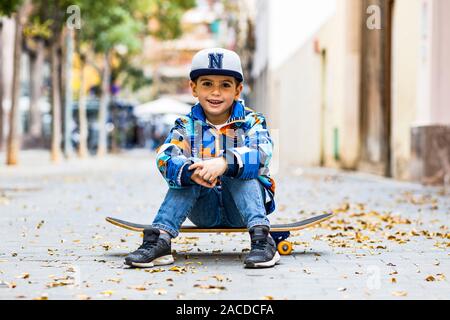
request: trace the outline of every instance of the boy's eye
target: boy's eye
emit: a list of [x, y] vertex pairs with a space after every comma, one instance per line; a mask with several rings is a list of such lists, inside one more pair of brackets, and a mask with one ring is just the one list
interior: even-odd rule
[[202, 85], [206, 87], [209, 87], [213, 84], [211, 82], [207, 81], [203, 82], [202, 81]]
[[223, 87], [228, 88], [232, 87], [231, 86], [231, 84], [229, 83], [223, 83]]

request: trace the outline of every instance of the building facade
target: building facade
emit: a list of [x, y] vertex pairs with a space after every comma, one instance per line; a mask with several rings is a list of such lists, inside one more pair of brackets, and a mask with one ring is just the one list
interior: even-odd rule
[[[255, 73], [256, 80], [253, 95], [256, 101], [268, 101], [260, 110], [266, 112], [273, 127], [279, 129], [280, 159], [285, 159], [280, 165], [284, 167], [297, 166], [325, 166], [364, 171], [405, 180], [414, 180], [430, 183], [441, 183], [450, 176], [450, 145], [449, 141], [450, 115], [450, 20], [450, 2], [446, 0], [342, 0], [335, 2], [334, 13], [303, 41], [297, 50], [280, 64], [266, 72]], [[270, 28], [277, 21], [270, 21], [265, 28]], [[291, 21], [293, 29], [299, 21]], [[308, 4], [304, 3], [304, 10], [308, 11]], [[255, 30], [265, 30], [260, 25]], [[264, 47], [258, 44], [258, 35], [256, 48]]]

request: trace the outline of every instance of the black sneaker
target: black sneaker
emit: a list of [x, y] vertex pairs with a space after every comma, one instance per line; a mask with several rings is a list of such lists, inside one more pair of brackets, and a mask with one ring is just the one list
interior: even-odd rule
[[129, 266], [143, 268], [172, 264], [174, 261], [173, 257], [171, 253], [171, 247], [170, 240], [167, 240], [160, 236], [160, 230], [154, 228], [144, 230], [143, 244], [135, 251], [131, 253], [125, 257], [125, 264]]
[[249, 229], [251, 240], [251, 250], [249, 254], [246, 258], [244, 262], [246, 268], [265, 268], [272, 267], [280, 261], [280, 256], [277, 250], [275, 242], [269, 234], [269, 227], [265, 226], [256, 226]]

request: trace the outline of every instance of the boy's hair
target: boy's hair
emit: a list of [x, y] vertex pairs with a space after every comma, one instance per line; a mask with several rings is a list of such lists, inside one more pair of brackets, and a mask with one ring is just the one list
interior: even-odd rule
[[236, 79], [240, 83], [244, 81], [243, 73], [239, 56], [235, 52], [221, 48], [211, 48], [202, 50], [195, 54], [192, 61], [190, 76], [190, 79], [195, 82], [201, 75], [219, 75], [230, 76]]

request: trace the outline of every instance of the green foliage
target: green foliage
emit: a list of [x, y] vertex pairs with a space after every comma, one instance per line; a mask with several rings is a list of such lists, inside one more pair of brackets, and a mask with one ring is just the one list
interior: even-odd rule
[[170, 39], [177, 38], [181, 35], [180, 20], [183, 13], [187, 10], [195, 6], [195, 0], [174, 0], [170, 1], [160, 0], [155, 0], [154, 5], [151, 9], [152, 18], [155, 18], [158, 22], [159, 28], [151, 33], [155, 36], [161, 39]]
[[[76, 0], [73, 4], [80, 5], [82, 20], [82, 29], [76, 32], [79, 42], [88, 44], [91, 49], [98, 53], [116, 49], [120, 46], [127, 48], [125, 53], [115, 55], [119, 60], [119, 64], [113, 72], [113, 78], [118, 79], [120, 74], [124, 74], [122, 86], [130, 86], [134, 91], [151, 83], [151, 79], [144, 76], [140, 66], [136, 67], [132, 66], [131, 61], [134, 55], [140, 51], [143, 38], [147, 35], [152, 35], [162, 39], [178, 38], [181, 34], [180, 20], [184, 11], [195, 6], [195, 0], [105, 0], [101, 1], [83, 0]], [[149, 20], [157, 20], [158, 30], [149, 30]]]
[[150, 77], [146, 77], [141, 67], [136, 67], [130, 64], [128, 60], [124, 59], [123, 63], [119, 64], [121, 65], [113, 71], [113, 78], [115, 79], [121, 74], [125, 75], [122, 81], [122, 87], [128, 87], [132, 89], [132, 91], [136, 91], [144, 87], [148, 86], [152, 84], [152, 80]]
[[[99, 6], [97, 1], [86, 1], [81, 5], [82, 19], [82, 27], [80, 31], [80, 36], [81, 40], [91, 42], [94, 51], [99, 52], [105, 52], [113, 48], [118, 45], [126, 46], [127, 50], [132, 52], [137, 51], [140, 47], [140, 43], [139, 36], [144, 29], [143, 21], [135, 20], [125, 6], [113, 5], [107, 8]], [[107, 3], [113, 1], [105, 1]]]
[[0, 1], [0, 16], [10, 16], [19, 9], [23, 2], [23, 0], [7, 0], [5, 1]]
[[27, 37], [39, 37], [44, 39], [48, 39], [52, 36], [52, 32], [51, 27], [54, 22], [52, 19], [46, 20], [42, 22], [41, 17], [37, 16], [32, 16], [29, 21], [27, 25], [25, 25], [24, 30], [24, 35]]
[[[126, 74], [124, 82], [134, 89], [150, 84], [151, 79], [145, 77], [139, 67], [133, 67], [130, 62], [133, 56], [140, 51], [143, 38], [149, 34], [161, 39], [170, 39], [179, 37], [181, 33], [180, 21], [183, 12], [195, 6], [195, 0], [103, 0], [99, 1], [93, 0], [32, 0], [33, 8], [28, 22], [24, 28], [25, 36], [31, 38], [38, 37], [52, 41], [57, 41], [60, 34], [68, 17], [67, 8], [72, 5], [76, 5], [80, 8], [81, 18], [81, 29], [75, 32], [78, 50], [84, 53], [88, 50], [98, 53], [105, 53], [112, 50], [117, 52], [119, 47], [126, 50], [115, 55], [119, 60], [118, 70], [113, 70], [118, 78], [121, 72]], [[0, 2], [0, 14], [9, 15], [18, 9], [24, 0], [9, 0]], [[149, 30], [149, 20], [156, 21], [157, 30]]]

